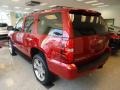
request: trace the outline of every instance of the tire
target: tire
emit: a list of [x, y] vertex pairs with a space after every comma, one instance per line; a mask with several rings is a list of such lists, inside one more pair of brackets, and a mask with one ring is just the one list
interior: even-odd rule
[[10, 39], [8, 42], [9, 50], [10, 54], [13, 56], [17, 55], [14, 48], [12, 43]]
[[40, 54], [36, 54], [33, 58], [33, 70], [37, 80], [42, 84], [44, 85], [48, 85], [52, 83], [51, 79], [52, 81], [52, 75], [50, 71], [48, 69], [47, 64], [44, 57], [43, 58]]

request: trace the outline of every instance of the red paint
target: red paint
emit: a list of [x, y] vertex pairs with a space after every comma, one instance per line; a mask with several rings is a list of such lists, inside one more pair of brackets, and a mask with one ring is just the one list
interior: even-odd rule
[[[61, 77], [68, 79], [72, 79], [85, 74], [94, 70], [98, 68], [98, 66], [102, 65], [106, 62], [97, 63], [96, 65], [89, 69], [83, 72], [78, 70], [77, 66], [75, 66], [79, 63], [80, 64], [84, 64], [88, 62], [93, 62], [92, 60], [98, 57], [102, 54], [107, 51], [109, 53], [110, 51], [108, 45], [108, 38], [106, 35], [102, 36], [98, 35], [86, 36], [78, 37], [74, 37], [73, 30], [72, 22], [71, 21], [68, 13], [70, 9], [57, 9], [53, 10], [43, 11], [42, 12], [29, 15], [35, 17], [34, 20], [34, 25], [31, 33], [25, 33], [24, 30], [24, 24], [23, 22], [23, 27], [21, 32], [15, 32], [9, 36], [12, 38], [10, 38], [14, 44], [14, 46], [28, 56], [31, 57], [31, 49], [34, 48], [38, 49], [39, 51], [43, 52], [46, 57], [47, 62], [49, 70], [55, 74]], [[39, 15], [43, 15], [49, 13], [56, 13], [54, 12], [59, 12], [62, 14], [63, 32], [63, 37], [54, 37], [46, 35], [39, 35], [37, 31], [38, 29], [38, 17]], [[90, 13], [96, 14], [98, 12], [94, 12], [85, 10], [81, 10], [81, 12]], [[18, 37], [22, 37], [21, 38], [20, 42], [16, 37], [18, 34]], [[24, 21], [26, 20], [26, 17], [25, 16]], [[107, 60], [106, 58], [105, 62]]]

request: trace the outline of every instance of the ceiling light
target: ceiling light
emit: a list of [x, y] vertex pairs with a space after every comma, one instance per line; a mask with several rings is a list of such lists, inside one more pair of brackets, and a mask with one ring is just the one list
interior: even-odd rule
[[85, 2], [87, 4], [95, 3], [99, 1], [96, 0], [93, 0]]
[[19, 11], [14, 11], [18, 13], [19, 13], [23, 12], [21, 10]]
[[13, 7], [16, 9], [20, 9], [20, 7]]
[[12, 10], [6, 10], [6, 12], [12, 12]]
[[39, 9], [34, 9], [34, 11], [39, 11]]
[[92, 4], [93, 6], [102, 5], [105, 3], [95, 3], [97, 4]]
[[28, 12], [22, 12], [26, 14], [26, 13], [30, 13]]
[[13, 11], [11, 10], [5, 10], [8, 11]]
[[83, 1], [85, 0], [75, 0], [79, 2]]
[[1, 7], [8, 8], [8, 6], [6, 5], [4, 5]]
[[51, 8], [58, 6], [56, 5], [50, 5], [52, 6], [48, 6]]
[[32, 8], [25, 8], [25, 10], [30, 10]]
[[101, 6], [96, 6], [99, 7], [106, 7], [110, 5], [103, 5]]
[[44, 6], [48, 4], [46, 3], [41, 3], [40, 6]]
[[21, 1], [19, 0], [11, 0], [15, 2]]

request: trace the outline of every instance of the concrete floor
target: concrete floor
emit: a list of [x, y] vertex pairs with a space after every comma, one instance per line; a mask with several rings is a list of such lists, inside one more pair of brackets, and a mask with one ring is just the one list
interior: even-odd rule
[[[0, 90], [47, 90], [48, 88], [45, 87], [38, 82], [35, 77], [33, 73], [32, 66], [29, 62], [25, 60], [22, 56], [18, 55], [13, 57], [10, 55], [7, 47], [2, 47], [4, 48], [0, 48]], [[98, 70], [95, 72], [83, 77], [79, 78], [78, 78], [75, 80], [70, 81], [68, 80], [59, 79], [54, 82], [54, 86], [53, 86], [48, 90], [118, 90], [120, 87], [120, 54], [119, 54], [115, 56], [111, 56], [108, 61], [105, 65], [103, 69]]]

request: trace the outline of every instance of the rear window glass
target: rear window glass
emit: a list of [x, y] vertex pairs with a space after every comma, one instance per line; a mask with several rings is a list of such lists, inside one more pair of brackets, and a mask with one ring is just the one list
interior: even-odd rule
[[81, 22], [86, 22], [86, 16], [82, 15], [81, 18]]
[[[107, 30], [107, 25], [106, 24], [101, 16], [101, 15], [88, 14], [84, 13], [83, 14], [81, 13], [72, 12], [71, 14], [70, 12], [70, 17], [72, 22], [74, 34], [77, 38], [77, 36], [81, 36], [85, 35], [83, 36], [88, 35], [86, 36], [90, 35], [94, 35], [98, 34], [102, 35], [106, 34], [108, 29]], [[72, 19], [71, 17], [72, 15]]]

